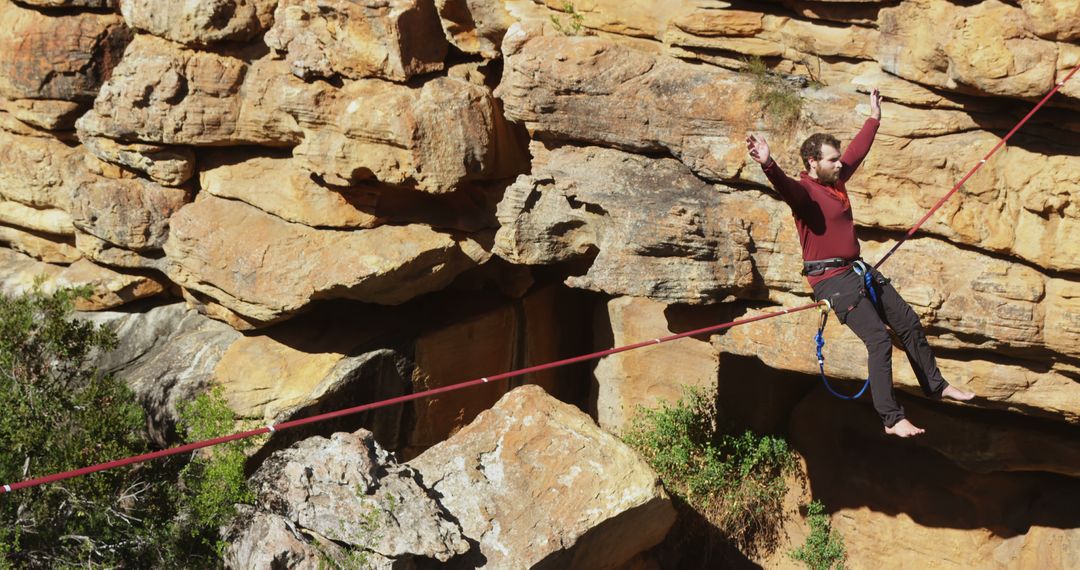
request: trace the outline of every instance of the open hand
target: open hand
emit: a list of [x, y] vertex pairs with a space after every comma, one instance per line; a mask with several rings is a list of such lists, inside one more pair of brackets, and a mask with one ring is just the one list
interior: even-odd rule
[[762, 165], [768, 164], [770, 157], [770, 149], [765, 139], [756, 135], [749, 134], [746, 139], [748, 151], [752, 159]]
[[871, 117], [879, 121], [881, 117], [881, 107], [880, 107], [882, 98], [878, 89], [874, 88], [870, 94], [870, 101]]

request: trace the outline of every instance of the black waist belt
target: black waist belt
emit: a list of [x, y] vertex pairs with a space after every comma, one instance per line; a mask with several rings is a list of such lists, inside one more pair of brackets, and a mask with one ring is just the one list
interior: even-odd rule
[[823, 274], [827, 269], [843, 267], [851, 265], [856, 259], [834, 258], [829, 259], [808, 261], [804, 261], [802, 275], [817, 276]]

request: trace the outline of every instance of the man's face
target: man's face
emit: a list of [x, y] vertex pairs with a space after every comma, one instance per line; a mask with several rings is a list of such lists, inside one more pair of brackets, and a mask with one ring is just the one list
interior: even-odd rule
[[838, 149], [828, 144], [822, 144], [821, 149], [822, 160], [809, 159], [811, 177], [818, 179], [821, 183], [829, 185], [833, 184], [837, 181], [841, 171], [842, 165], [840, 161], [841, 154]]

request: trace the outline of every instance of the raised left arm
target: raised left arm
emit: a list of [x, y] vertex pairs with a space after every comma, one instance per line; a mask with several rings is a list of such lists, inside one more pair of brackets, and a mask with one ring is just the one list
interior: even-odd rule
[[871, 114], [843, 154], [841, 160], [843, 166], [839, 179], [845, 182], [852, 176], [868, 153], [871, 147], [880, 123], [881, 111], [880, 107], [881, 97], [880, 92], [875, 87], [870, 95]]

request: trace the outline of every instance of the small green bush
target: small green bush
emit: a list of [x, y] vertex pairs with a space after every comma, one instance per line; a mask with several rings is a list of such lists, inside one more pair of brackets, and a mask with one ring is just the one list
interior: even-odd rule
[[[51, 295], [38, 288], [18, 298], [0, 297], [0, 442], [0, 477], [4, 484], [146, 452], [143, 412], [124, 383], [94, 370], [94, 356], [112, 348], [117, 340], [111, 331], [71, 317], [75, 299], [90, 294], [85, 290], [63, 290]], [[21, 567], [47, 567], [113, 565], [144, 558], [155, 548], [153, 532], [144, 521], [157, 515], [167, 485], [148, 468], [130, 467], [15, 491], [0, 498], [0, 550], [5, 564]]]
[[754, 89], [751, 94], [751, 100], [760, 104], [767, 121], [772, 128], [783, 130], [790, 130], [796, 127], [802, 112], [802, 100], [798, 88], [768, 69], [764, 61], [757, 56], [746, 61], [746, 72], [752, 76], [754, 83]]
[[583, 15], [577, 12], [573, 2], [568, 0], [564, 0], [562, 11], [568, 15], [568, 21], [565, 25], [558, 16], [554, 15], [550, 16], [551, 21], [556, 30], [564, 35], [571, 36], [581, 35], [583, 31]]
[[844, 562], [846, 558], [846, 554], [842, 536], [831, 528], [829, 517], [825, 512], [824, 507], [819, 501], [813, 501], [808, 505], [807, 514], [811, 531], [803, 546], [788, 553], [793, 559], [804, 563], [810, 570], [844, 570]]
[[[229, 448], [192, 459], [176, 456], [15, 491], [0, 496], [0, 568], [206, 568], [220, 565], [219, 523], [230, 516], [233, 503], [249, 499], [243, 474], [243, 454]], [[78, 468], [148, 452], [145, 413], [126, 384], [112, 376], [97, 372], [94, 359], [117, 344], [112, 331], [72, 317], [75, 299], [90, 294], [86, 289], [64, 290], [48, 295], [39, 287], [21, 297], [0, 296], [0, 442], [0, 484]], [[189, 438], [211, 437], [233, 431], [232, 415], [220, 398], [204, 397], [184, 409], [182, 422]]]
[[[254, 504], [255, 497], [245, 477], [245, 465], [248, 450], [256, 444], [249, 439], [229, 442], [200, 450], [180, 472], [181, 494], [180, 507], [175, 526], [207, 548], [220, 555], [225, 545], [219, 538], [219, 529], [230, 522], [236, 511], [236, 504]], [[179, 406], [179, 427], [185, 442], [192, 442], [210, 439], [227, 435], [235, 431], [236, 419], [224, 396], [223, 389], [219, 386]]]
[[662, 401], [657, 409], [639, 408], [623, 439], [636, 449], [659, 474], [666, 488], [684, 501], [718, 528], [737, 547], [748, 553], [773, 546], [782, 516], [782, 500], [788, 489], [783, 477], [796, 470], [795, 458], [784, 439], [772, 436], [759, 436], [749, 431], [737, 434], [716, 432], [717, 420], [713, 406], [701, 390], [690, 390], [675, 406]]

